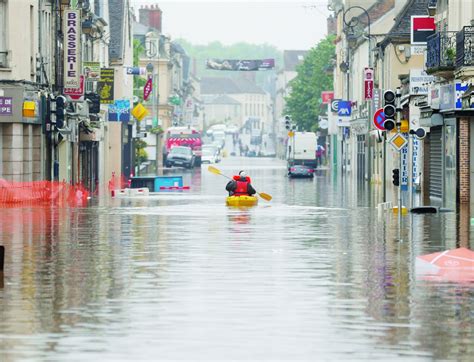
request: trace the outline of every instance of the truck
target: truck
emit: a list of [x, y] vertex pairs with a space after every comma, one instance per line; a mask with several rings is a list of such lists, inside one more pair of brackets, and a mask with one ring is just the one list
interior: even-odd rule
[[313, 132], [294, 132], [292, 136], [288, 138], [287, 143], [287, 158], [288, 168], [295, 165], [305, 165], [316, 169], [317, 163], [316, 155], [317, 145], [317, 135]]
[[201, 132], [196, 129], [192, 127], [188, 126], [189, 127], [169, 127], [166, 131], [164, 157], [164, 163], [166, 163], [166, 157], [172, 148], [176, 146], [186, 146], [191, 148], [195, 156], [195, 161], [194, 166], [201, 166], [202, 146], [202, 141]]

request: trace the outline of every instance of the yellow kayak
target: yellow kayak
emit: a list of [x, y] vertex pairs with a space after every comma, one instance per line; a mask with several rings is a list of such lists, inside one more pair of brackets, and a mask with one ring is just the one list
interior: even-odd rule
[[243, 196], [228, 196], [226, 199], [226, 205], [228, 206], [247, 207], [256, 205], [258, 202], [258, 198], [254, 196], [245, 196], [241, 195]]

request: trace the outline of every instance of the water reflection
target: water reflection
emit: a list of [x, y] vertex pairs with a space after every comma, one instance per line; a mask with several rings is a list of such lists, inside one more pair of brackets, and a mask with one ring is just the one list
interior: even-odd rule
[[0, 216], [0, 243], [7, 248], [4, 287], [0, 291], [2, 314], [0, 321], [0, 353], [8, 360], [71, 360], [166, 359], [211, 360], [248, 359], [257, 360], [280, 359], [385, 359], [405, 357], [411, 360], [440, 359], [462, 360], [473, 354], [474, 291], [471, 285], [424, 281], [416, 278], [415, 267], [416, 256], [470, 244], [470, 220], [462, 213], [405, 216], [402, 223], [407, 226], [399, 242], [396, 217], [386, 214], [379, 218], [374, 207], [379, 195], [363, 195], [367, 190], [346, 180], [332, 179], [332, 175], [321, 173], [312, 180], [290, 180], [285, 177], [285, 166], [282, 162], [255, 159], [251, 168], [242, 157], [218, 166], [230, 174], [234, 169], [247, 168], [258, 190], [272, 194], [273, 200], [248, 209], [225, 207], [225, 179], [201, 170], [187, 171], [182, 175], [192, 191], [162, 193], [145, 198], [123, 199], [101, 199], [87, 208], [5, 208]]

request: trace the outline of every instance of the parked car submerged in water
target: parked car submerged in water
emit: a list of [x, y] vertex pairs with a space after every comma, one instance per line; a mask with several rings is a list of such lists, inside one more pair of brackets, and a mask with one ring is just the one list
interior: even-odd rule
[[190, 147], [180, 146], [176, 146], [171, 149], [166, 158], [165, 165], [167, 167], [180, 166], [190, 168], [194, 167], [195, 161], [195, 156], [193, 152]]
[[314, 176], [314, 169], [311, 167], [303, 165], [294, 165], [289, 167], [288, 172], [288, 177], [293, 178], [313, 178]]

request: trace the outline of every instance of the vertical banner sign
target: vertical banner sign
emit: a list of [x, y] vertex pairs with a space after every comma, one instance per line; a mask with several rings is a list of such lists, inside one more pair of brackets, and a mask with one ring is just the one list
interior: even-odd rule
[[364, 99], [366, 100], [373, 99], [373, 86], [374, 86], [373, 82], [374, 76], [374, 72], [372, 68], [367, 68], [367, 66], [364, 70]]
[[147, 81], [144, 87], [144, 91], [143, 98], [145, 101], [148, 100], [150, 93], [151, 95], [152, 89], [152, 77], [150, 76]]
[[414, 186], [418, 177], [418, 160], [419, 144], [419, 140], [415, 137], [413, 137], [412, 140], [412, 184], [414, 188]]
[[[402, 159], [401, 165], [400, 176], [401, 180], [400, 185], [401, 190], [403, 191], [407, 191], [408, 189], [408, 176], [409, 178], [408, 169], [408, 144], [407, 144], [401, 149], [401, 153], [400, 155]], [[405, 137], [408, 137], [408, 135], [404, 134]]]
[[64, 88], [80, 88], [80, 36], [80, 11], [76, 10], [66, 10], [64, 20], [64, 33], [65, 37], [64, 48]]
[[100, 80], [98, 84], [98, 92], [101, 98], [101, 104], [114, 104], [114, 68], [101, 68], [101, 75]]

